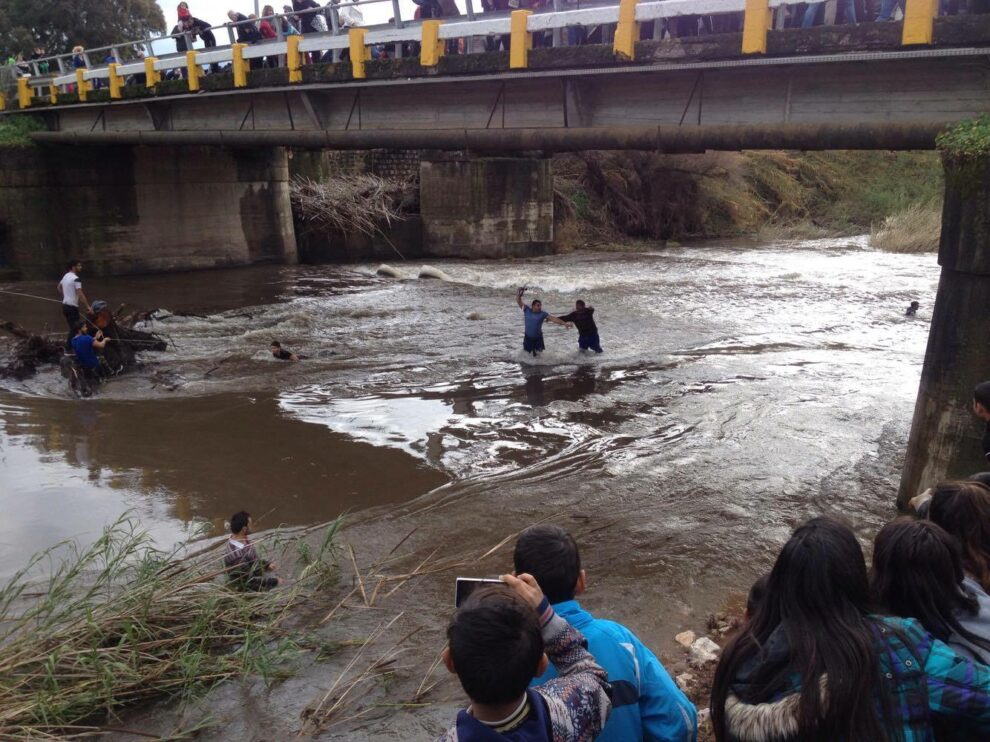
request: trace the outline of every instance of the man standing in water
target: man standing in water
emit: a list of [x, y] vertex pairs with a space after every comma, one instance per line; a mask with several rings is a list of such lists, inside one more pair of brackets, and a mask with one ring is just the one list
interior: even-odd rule
[[593, 307], [586, 307], [584, 300], [576, 300], [575, 310], [568, 314], [561, 317], [560, 319], [567, 322], [571, 322], [576, 326], [579, 333], [578, 342], [580, 351], [592, 350], [596, 353], [602, 353], [598, 331], [593, 315], [595, 311]]
[[547, 320], [559, 325], [571, 328], [571, 324], [542, 310], [542, 302], [538, 299], [534, 299], [529, 307], [525, 305], [522, 299], [526, 287], [518, 289], [517, 296], [517, 304], [524, 312], [525, 333], [523, 342], [524, 352], [530, 353], [535, 357], [545, 349], [542, 327], [543, 323]]
[[68, 264], [66, 273], [59, 282], [58, 286], [62, 299], [62, 310], [69, 329], [66, 341], [66, 350], [72, 350], [72, 341], [76, 334], [76, 325], [80, 320], [80, 301], [88, 314], [92, 311], [87, 298], [83, 292], [79, 275], [82, 269], [82, 261], [74, 260]]

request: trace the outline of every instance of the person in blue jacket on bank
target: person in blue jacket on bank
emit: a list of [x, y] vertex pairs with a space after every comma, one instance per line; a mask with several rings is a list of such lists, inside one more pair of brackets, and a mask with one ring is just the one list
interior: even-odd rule
[[[576, 599], [586, 589], [587, 577], [581, 565], [577, 543], [567, 531], [556, 525], [535, 525], [522, 532], [516, 542], [513, 555], [515, 574], [530, 573], [536, 579], [556, 612], [582, 633], [587, 639], [589, 652], [607, 672], [612, 691], [613, 710], [597, 742], [630, 742], [662, 740], [673, 742], [694, 742], [697, 738], [697, 713], [695, 707], [675, 683], [655, 655], [627, 628], [615, 622], [594, 617], [582, 608]], [[543, 675], [534, 679], [532, 685], [537, 685], [555, 677], [552, 665]]]

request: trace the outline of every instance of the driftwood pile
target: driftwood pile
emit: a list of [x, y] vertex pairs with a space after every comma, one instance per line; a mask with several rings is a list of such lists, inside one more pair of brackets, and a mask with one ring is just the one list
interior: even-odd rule
[[418, 185], [411, 181], [384, 178], [370, 174], [342, 175], [320, 182], [298, 176], [291, 182], [291, 200], [297, 217], [312, 228], [336, 232], [344, 235], [363, 234], [370, 236], [380, 234], [392, 224], [419, 210]]
[[[49, 364], [58, 365], [64, 354], [65, 334], [45, 336], [31, 332], [16, 323], [0, 319], [0, 329], [18, 338], [10, 348], [7, 359], [0, 359], [0, 378], [26, 379], [34, 375], [40, 367]], [[148, 313], [138, 312], [119, 318], [113, 315], [102, 333], [110, 340], [103, 352], [103, 358], [114, 373], [126, 372], [137, 367], [136, 352], [141, 351], [164, 351], [167, 347], [166, 341], [157, 335], [134, 329], [132, 325], [147, 318]]]

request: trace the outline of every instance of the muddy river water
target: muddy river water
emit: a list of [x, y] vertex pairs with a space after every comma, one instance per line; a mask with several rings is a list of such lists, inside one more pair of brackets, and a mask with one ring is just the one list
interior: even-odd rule
[[[717, 244], [638, 252], [556, 256], [532, 261], [436, 263], [451, 280], [416, 279], [419, 265], [397, 265], [410, 279], [375, 276], [375, 265], [264, 268], [146, 277], [83, 280], [89, 296], [141, 308], [164, 308], [149, 325], [172, 339], [173, 351], [147, 357], [144, 371], [109, 383], [93, 400], [74, 400], [56, 372], [3, 385], [0, 402], [0, 579], [38, 549], [72, 535], [87, 541], [120, 512], [130, 511], [161, 541], [175, 540], [206, 524], [218, 533], [225, 518], [242, 507], [263, 518], [261, 526], [323, 522], [343, 512], [428, 498], [442, 505], [442, 530], [453, 543], [495, 533], [507, 507], [522, 521], [551, 517], [595, 533], [587, 559], [621, 595], [624, 617], [646, 634], [670, 636], [687, 616], [702, 614], [765, 569], [792, 527], [814, 513], [845, 513], [866, 537], [891, 514], [927, 337], [938, 274], [935, 257], [872, 252], [863, 238], [759, 245]], [[579, 297], [594, 305], [605, 354], [579, 355], [574, 331], [547, 325], [547, 352], [535, 362], [521, 352], [522, 320], [513, 295], [522, 284], [552, 313], [564, 313]], [[58, 306], [0, 294], [0, 317], [62, 330]], [[272, 339], [309, 358], [297, 364], [275, 361], [266, 349]], [[2, 288], [51, 297], [52, 282], [9, 284]], [[904, 317], [904, 308], [915, 298], [923, 305], [917, 318]], [[646, 594], [643, 585], [662, 586], [662, 599]]]

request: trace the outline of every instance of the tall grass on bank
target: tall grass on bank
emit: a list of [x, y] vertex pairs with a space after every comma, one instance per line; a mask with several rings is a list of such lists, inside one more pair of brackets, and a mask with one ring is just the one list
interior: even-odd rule
[[[320, 547], [300, 549], [308, 574], [290, 588], [263, 593], [243, 592], [229, 587], [221, 572], [219, 543], [186, 557], [154, 548], [148, 535], [125, 517], [108, 527], [93, 545], [83, 550], [69, 543], [41, 552], [0, 591], [0, 738], [58, 738], [97, 735], [115, 710], [138, 701], [195, 694], [225, 679], [252, 674], [270, 681], [280, 676], [296, 648], [279, 628], [289, 609], [297, 603], [309, 585], [323, 585], [336, 574], [337, 549], [334, 538], [340, 522], [331, 523]], [[50, 576], [39, 581], [29, 576], [50, 564]]]
[[889, 252], [906, 253], [934, 252], [938, 250], [941, 227], [941, 208], [939, 203], [934, 200], [914, 204], [885, 218], [882, 223], [871, 230], [870, 245], [877, 249]]

